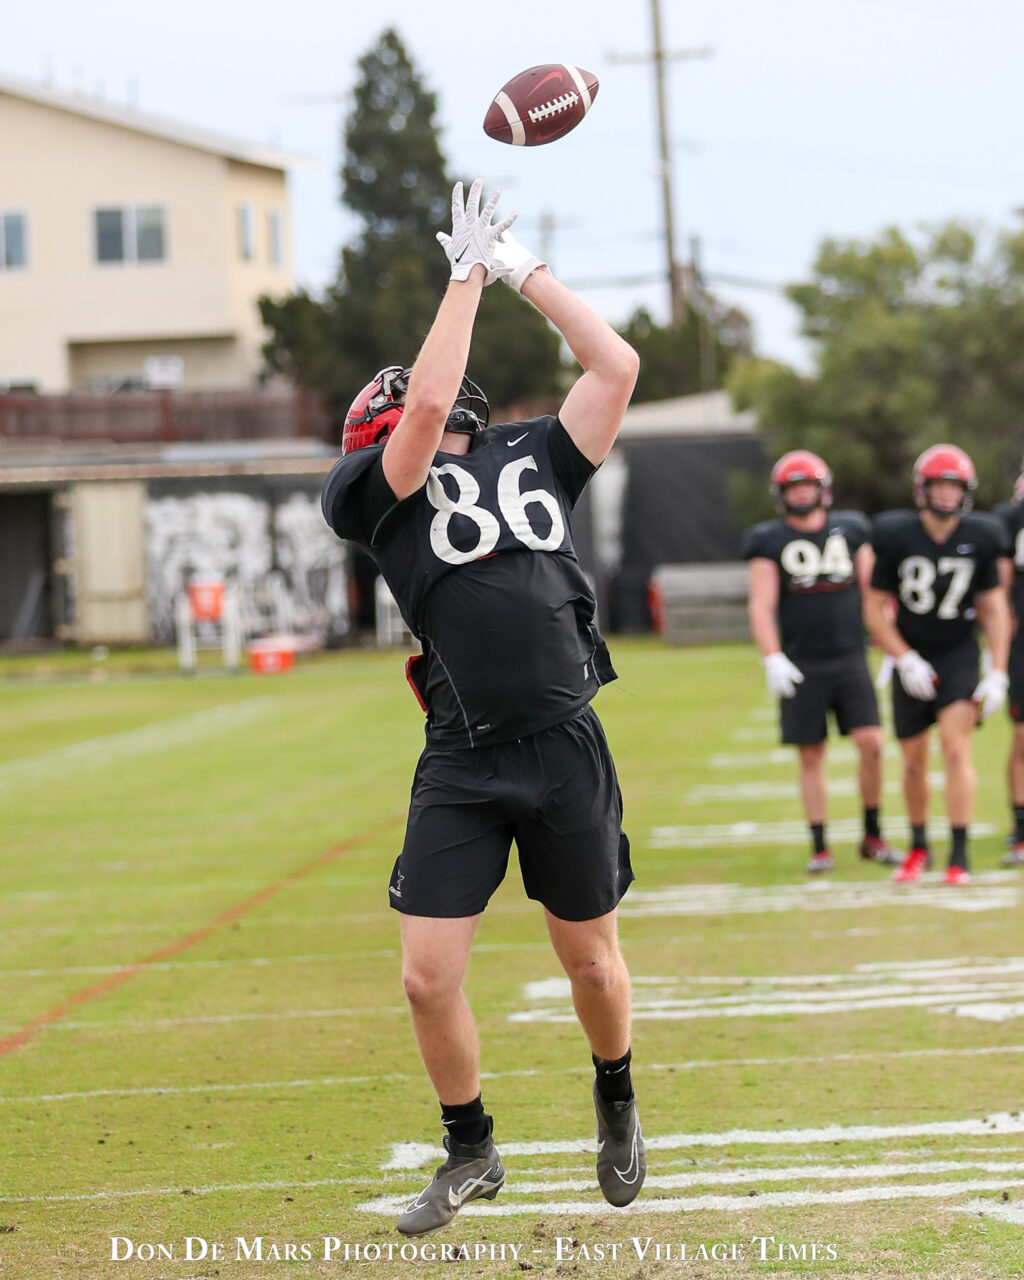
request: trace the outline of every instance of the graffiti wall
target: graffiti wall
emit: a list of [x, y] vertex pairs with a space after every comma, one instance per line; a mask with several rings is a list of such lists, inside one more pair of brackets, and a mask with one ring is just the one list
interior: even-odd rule
[[200, 488], [195, 482], [163, 481], [151, 484], [146, 504], [147, 590], [154, 641], [167, 644], [174, 640], [174, 602], [192, 575], [218, 575], [239, 593], [244, 631], [250, 635], [281, 631], [311, 632], [337, 637], [348, 631], [348, 618], [345, 549], [325, 523], [319, 507], [319, 484], [298, 489], [293, 480], [223, 483]]

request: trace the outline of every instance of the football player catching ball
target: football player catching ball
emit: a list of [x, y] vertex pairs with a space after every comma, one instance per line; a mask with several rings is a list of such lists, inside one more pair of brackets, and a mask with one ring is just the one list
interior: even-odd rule
[[[552, 944], [571, 981], [575, 1008], [592, 1050], [598, 1139], [597, 1178], [606, 1200], [623, 1207], [638, 1195], [647, 1165], [630, 1073], [630, 980], [617, 940], [616, 907], [633, 878], [615, 768], [591, 699], [615, 674], [595, 620], [596, 602], [573, 549], [569, 515], [612, 445], [635, 384], [640, 362], [631, 347], [509, 235], [512, 216], [492, 225], [498, 190], [481, 209], [479, 179], [464, 202], [461, 182], [453, 190], [451, 234], [438, 235], [452, 267], [450, 283], [412, 368], [386, 368], [359, 393], [346, 418], [342, 457], [328, 477], [322, 498], [325, 517], [339, 536], [359, 542], [373, 557], [424, 652], [410, 663], [409, 678], [426, 713], [426, 744], [415, 771], [404, 844], [390, 879], [390, 905], [400, 912], [404, 982], [420, 1051], [441, 1106], [448, 1159], [398, 1220], [398, 1231], [415, 1236], [444, 1227], [470, 1199], [495, 1197], [505, 1176], [481, 1099], [478, 1036], [462, 985], [475, 927], [502, 879], [514, 839], [528, 896], [542, 903]], [[486, 397], [465, 376], [475, 318], [485, 284], [501, 279], [532, 303], [560, 332], [583, 370], [555, 416], [489, 426]]]

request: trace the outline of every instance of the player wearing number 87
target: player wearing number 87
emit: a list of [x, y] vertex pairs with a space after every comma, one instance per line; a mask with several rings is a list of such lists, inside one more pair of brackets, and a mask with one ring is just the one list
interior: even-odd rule
[[[1005, 532], [997, 519], [971, 511], [976, 480], [972, 459], [957, 446], [941, 444], [924, 451], [914, 464], [913, 481], [917, 511], [893, 511], [877, 516], [872, 531], [875, 565], [865, 610], [866, 622], [877, 644], [894, 660], [898, 677], [892, 685], [894, 727], [903, 755], [904, 796], [912, 832], [912, 847], [894, 877], [901, 884], [916, 881], [931, 862], [927, 838], [929, 736], [932, 724], [939, 724], [952, 843], [944, 882], [955, 885], [969, 884], [967, 839], [977, 787], [971, 757], [971, 734], [981, 719], [999, 709], [1006, 700], [1010, 621], [1005, 589], [1000, 582], [999, 561], [1007, 552]], [[978, 620], [986, 634], [991, 658], [990, 671], [979, 681]]]
[[797, 747], [801, 795], [811, 832], [812, 854], [806, 870], [812, 874], [830, 870], [834, 862], [825, 837], [827, 795], [825, 769], [828, 713], [834, 714], [840, 733], [851, 735], [860, 755], [859, 779], [865, 824], [860, 856], [883, 865], [900, 860], [882, 836], [878, 821], [882, 778], [882, 740], [875, 693], [865, 659], [860, 593], [871, 573], [867, 518], [855, 511], [831, 511], [832, 476], [823, 459], [803, 449], [782, 456], [772, 469], [771, 487], [782, 517], [748, 530], [743, 553], [750, 563], [749, 613], [753, 637], [761, 651], [769, 691], [780, 699], [782, 742]]
[[[452, 233], [438, 236], [453, 268], [451, 281], [413, 367], [389, 366], [356, 397], [345, 426], [345, 454], [328, 476], [321, 505], [337, 535], [361, 543], [375, 560], [424, 653], [409, 664], [410, 680], [427, 715], [426, 742], [414, 779], [404, 844], [390, 877], [390, 905], [401, 913], [404, 981], [420, 1050], [441, 1106], [449, 1159], [397, 1222], [400, 1233], [419, 1234], [445, 1226], [465, 1200], [495, 1196], [505, 1177], [482, 1102], [476, 1032], [461, 986], [476, 922], [504, 875], [514, 839], [527, 894], [545, 907], [547, 930], [568, 976], [596, 1069], [594, 1100], [602, 1139], [596, 1173], [608, 1201], [625, 1206], [639, 1193], [646, 1165], [629, 1068], [629, 978], [617, 941], [616, 906], [633, 878], [615, 769], [600, 723], [589, 704], [601, 685], [616, 677], [595, 619], [596, 603], [573, 550], [570, 511], [613, 442], [639, 372], [637, 355], [612, 329], [506, 232], [511, 218], [492, 226], [497, 191], [481, 210], [479, 180], [465, 202], [461, 183], [453, 190]], [[559, 330], [583, 369], [555, 416], [489, 426], [485, 398], [464, 378], [475, 318], [484, 286], [500, 279], [522, 294]]]

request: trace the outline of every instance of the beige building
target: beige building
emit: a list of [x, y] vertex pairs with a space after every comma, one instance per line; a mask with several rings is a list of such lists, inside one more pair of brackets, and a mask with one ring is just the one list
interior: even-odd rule
[[264, 337], [255, 302], [261, 294], [282, 295], [293, 288], [287, 170], [305, 162], [294, 156], [229, 140], [92, 98], [0, 77], [0, 388], [32, 388], [42, 392], [113, 389], [126, 383], [203, 389], [253, 386], [261, 366], [260, 347]]

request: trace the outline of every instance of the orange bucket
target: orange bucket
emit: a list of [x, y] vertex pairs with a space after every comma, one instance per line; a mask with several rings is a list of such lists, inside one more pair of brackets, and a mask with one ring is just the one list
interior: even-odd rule
[[197, 621], [218, 622], [222, 616], [225, 588], [225, 582], [223, 578], [213, 576], [189, 578], [186, 589], [193, 618]]
[[264, 640], [248, 645], [248, 657], [251, 670], [260, 674], [278, 674], [294, 668], [296, 650], [293, 642], [286, 641]]

